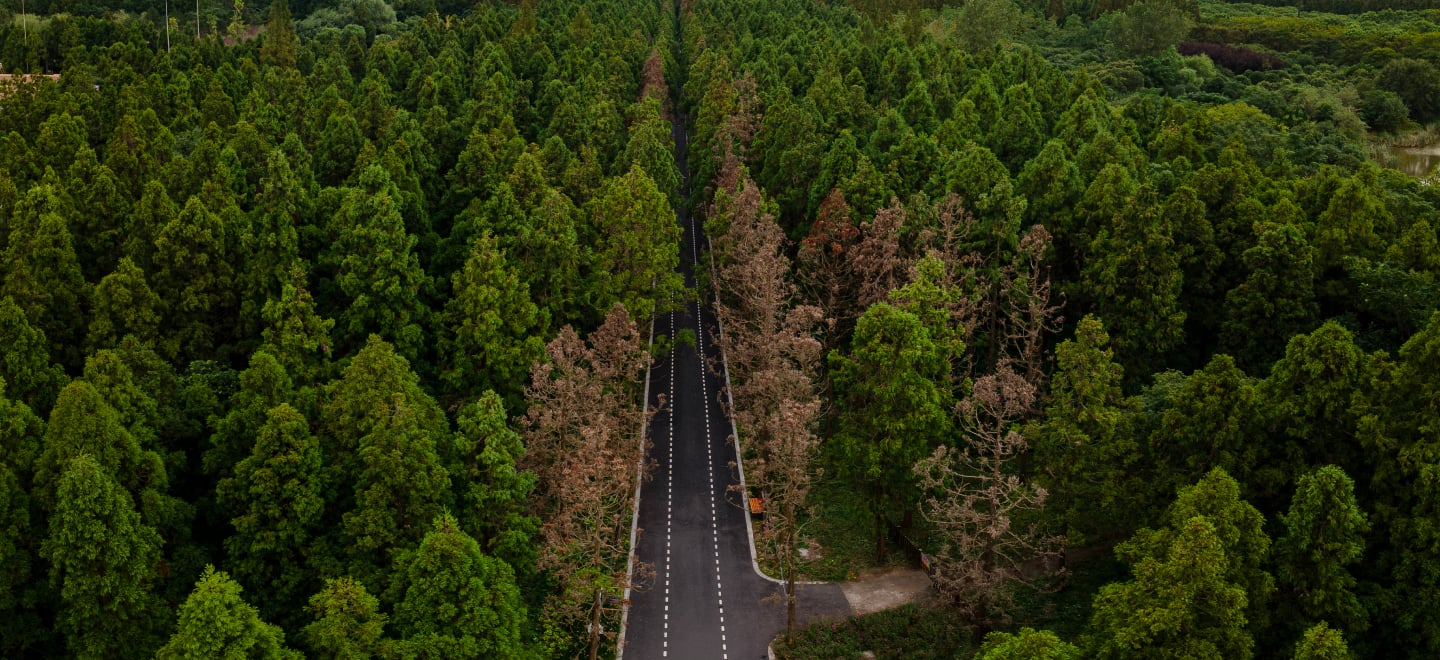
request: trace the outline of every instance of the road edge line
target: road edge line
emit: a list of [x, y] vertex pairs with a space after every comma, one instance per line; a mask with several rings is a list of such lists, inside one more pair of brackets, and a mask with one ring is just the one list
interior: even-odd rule
[[653, 348], [655, 321], [655, 315], [652, 314], [650, 333], [647, 349], [651, 357], [646, 366], [646, 384], [642, 409], [642, 421], [640, 437], [641, 454], [636, 473], [636, 485], [634, 501], [632, 508], [632, 525], [629, 542], [629, 550], [627, 564], [627, 580], [622, 599], [622, 616], [617, 641], [616, 660], [622, 660], [626, 636], [634, 569], [637, 558], [636, 542], [637, 538], [639, 509], [643, 484], [643, 473], [645, 466], [645, 449], [646, 427], [648, 423], [648, 407], [651, 382], [650, 377], [653, 364]]

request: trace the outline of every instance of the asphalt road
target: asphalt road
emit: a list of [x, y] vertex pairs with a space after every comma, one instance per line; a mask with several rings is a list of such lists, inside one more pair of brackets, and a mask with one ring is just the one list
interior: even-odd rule
[[[638, 514], [637, 560], [653, 564], [656, 576], [653, 586], [632, 593], [623, 653], [625, 660], [646, 660], [654, 658], [707, 659], [765, 658], [767, 645], [785, 626], [784, 601], [774, 597], [784, 586], [760, 575], [756, 569], [739, 492], [726, 494], [732, 484], [739, 484], [735, 447], [730, 441], [731, 426], [720, 405], [724, 380], [706, 366], [721, 364], [718, 350], [714, 345], [714, 320], [707, 310], [691, 302], [684, 311], [658, 317], [654, 332], [675, 338], [682, 329], [690, 329], [698, 339], [694, 346], [681, 346], [652, 366], [650, 379], [651, 405], [656, 406], [662, 393], [668, 404], [653, 417], [651, 458], [657, 463], [650, 481], [642, 486]], [[850, 609], [837, 585], [801, 585], [798, 589], [801, 619], [849, 615]], [[689, 286], [693, 286], [692, 267], [705, 247], [699, 229], [683, 207], [676, 210], [685, 229], [681, 268]], [[676, 117], [677, 165], [688, 188], [683, 117]]]

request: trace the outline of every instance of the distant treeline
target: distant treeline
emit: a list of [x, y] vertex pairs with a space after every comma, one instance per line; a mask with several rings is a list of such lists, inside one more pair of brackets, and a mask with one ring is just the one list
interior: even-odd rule
[[[134, 14], [149, 12], [162, 13], [165, 9], [163, 0], [26, 0], [24, 8], [27, 13], [45, 15], [62, 13], [80, 16], [102, 16], [118, 10]], [[385, 4], [392, 6], [401, 15], [421, 15], [437, 12], [441, 14], [464, 14], [475, 5], [467, 0], [391, 0]], [[233, 0], [175, 0], [168, 4], [171, 17], [190, 16], [192, 21], [197, 10], [204, 17], [221, 16], [227, 19], [234, 14]], [[289, 3], [292, 15], [300, 19], [319, 9], [340, 7], [353, 4], [357, 0], [296, 0]], [[243, 4], [247, 16], [258, 22], [263, 21], [269, 12], [270, 0], [249, 0]], [[20, 0], [3, 0], [0, 4], [0, 15], [20, 13]]]
[[1248, 4], [1284, 7], [1296, 7], [1301, 10], [1345, 14], [1356, 14], [1387, 10], [1423, 10], [1440, 8], [1440, 0], [1254, 0]]

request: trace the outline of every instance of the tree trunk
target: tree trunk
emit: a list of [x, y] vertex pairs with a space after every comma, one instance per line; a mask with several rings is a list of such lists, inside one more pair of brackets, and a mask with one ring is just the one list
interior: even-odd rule
[[787, 646], [793, 642], [793, 633], [796, 623], [797, 610], [796, 583], [793, 566], [792, 569], [787, 575], [787, 616], [786, 639]]
[[883, 564], [885, 560], [885, 537], [886, 533], [885, 524], [885, 518], [882, 509], [877, 507], [875, 512], [876, 516], [876, 561], [877, 565]]
[[600, 635], [600, 622], [601, 616], [602, 594], [600, 590], [597, 590], [595, 596], [595, 602], [592, 608], [592, 612], [590, 632], [589, 660], [598, 660], [598, 654]]
[[785, 512], [787, 524], [785, 556], [790, 559], [786, 572], [787, 619], [786, 630], [786, 645], [793, 643], [793, 632], [796, 622], [797, 599], [795, 590], [796, 586], [795, 574], [796, 570], [794, 557], [797, 551], [796, 547], [796, 515], [793, 497], [787, 497]]

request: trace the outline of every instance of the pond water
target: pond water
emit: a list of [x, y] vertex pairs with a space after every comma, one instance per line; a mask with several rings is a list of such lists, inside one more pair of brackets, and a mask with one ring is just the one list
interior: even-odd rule
[[1425, 178], [1429, 176], [1436, 166], [1440, 164], [1440, 145], [1432, 145], [1423, 147], [1390, 147], [1389, 150], [1395, 161], [1393, 166], [1397, 169], [1418, 178]]

